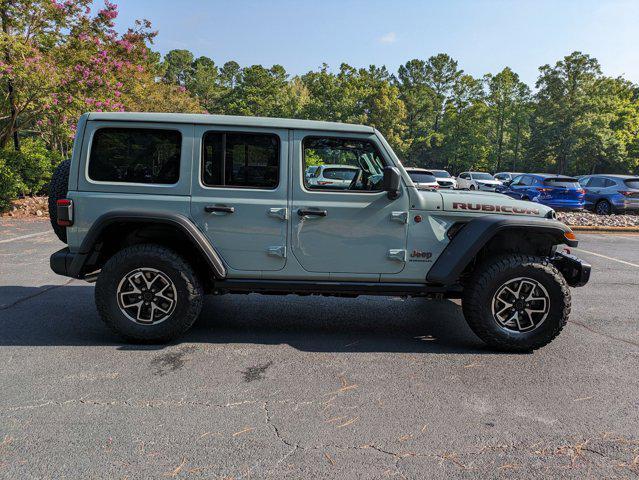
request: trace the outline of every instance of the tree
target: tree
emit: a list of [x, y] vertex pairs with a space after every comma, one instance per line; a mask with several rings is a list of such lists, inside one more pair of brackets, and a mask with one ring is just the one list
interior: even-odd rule
[[596, 59], [580, 52], [574, 52], [552, 66], [546, 65], [540, 67], [540, 75], [536, 85], [539, 90], [536, 96], [537, 104], [533, 115], [531, 127], [530, 157], [532, 161], [538, 165], [553, 169], [560, 174], [565, 174], [570, 169], [580, 169], [574, 163], [579, 161], [576, 147], [584, 140], [583, 136], [588, 134], [589, 126], [597, 115], [594, 101], [598, 80], [601, 76], [600, 65]]
[[491, 132], [490, 136], [491, 144], [490, 163], [495, 171], [500, 171], [507, 163], [515, 171], [521, 152], [522, 139], [525, 135], [527, 128], [527, 118], [529, 114], [527, 107], [530, 101], [530, 90], [510, 68], [506, 67], [496, 75], [487, 74], [484, 78], [487, 92], [486, 99]]
[[194, 72], [194, 59], [193, 55], [190, 51], [182, 49], [177, 49], [169, 51], [165, 56], [163, 64], [164, 68], [164, 72], [163, 79], [165, 82], [185, 86], [191, 82]]

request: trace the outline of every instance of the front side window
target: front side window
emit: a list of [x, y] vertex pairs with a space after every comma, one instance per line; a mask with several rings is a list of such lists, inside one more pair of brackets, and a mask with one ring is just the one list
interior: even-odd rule
[[202, 165], [202, 181], [204, 185], [216, 187], [236, 187], [274, 189], [279, 185], [279, 141], [277, 136], [272, 134], [237, 133], [233, 132], [207, 132], [203, 138]]
[[126, 128], [103, 128], [96, 131], [92, 141], [88, 169], [89, 178], [94, 181], [159, 184], [176, 184], [179, 178], [181, 147], [181, 132], [173, 130]]
[[312, 166], [319, 166], [316, 176], [304, 178], [304, 184], [307, 189], [337, 190], [348, 191], [381, 191], [382, 187], [384, 161], [379, 151], [373, 142], [366, 140], [331, 137], [306, 137], [303, 141], [303, 171]]

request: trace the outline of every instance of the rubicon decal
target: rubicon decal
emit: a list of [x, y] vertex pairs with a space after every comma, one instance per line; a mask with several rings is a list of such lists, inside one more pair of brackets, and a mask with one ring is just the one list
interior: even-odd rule
[[533, 208], [525, 208], [506, 205], [501, 205], [481, 204], [475, 203], [453, 202], [453, 209], [469, 211], [478, 211], [502, 213], [526, 214], [533, 215], [539, 215], [539, 209]]

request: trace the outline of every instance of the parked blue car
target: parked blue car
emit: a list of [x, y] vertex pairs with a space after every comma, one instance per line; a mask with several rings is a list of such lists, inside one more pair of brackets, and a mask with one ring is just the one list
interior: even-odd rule
[[585, 208], [602, 215], [608, 215], [616, 212], [639, 211], [639, 177], [635, 176], [622, 175], [595, 174], [597, 175], [587, 175], [580, 178], [579, 182], [586, 192], [585, 199]]
[[500, 188], [500, 192], [516, 199], [527, 200], [543, 204], [557, 210], [580, 210], [584, 209], [585, 201], [585, 192], [576, 178], [552, 174], [522, 174], [513, 178], [512, 182]]

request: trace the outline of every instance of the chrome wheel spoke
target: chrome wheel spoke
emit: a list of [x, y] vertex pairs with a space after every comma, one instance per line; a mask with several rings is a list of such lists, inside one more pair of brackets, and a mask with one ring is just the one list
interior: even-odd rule
[[117, 293], [118, 306], [123, 314], [133, 322], [145, 325], [151, 325], [159, 323], [167, 319], [174, 312], [177, 302], [177, 290], [170, 277], [158, 270], [144, 267], [132, 271], [123, 277], [118, 286]]
[[498, 288], [493, 296], [492, 303], [492, 311], [494, 319], [500, 326], [508, 330], [519, 332], [526, 332], [536, 329], [544, 322], [548, 315], [550, 307], [550, 298], [544, 286], [535, 279], [524, 277], [519, 277], [507, 281]]

